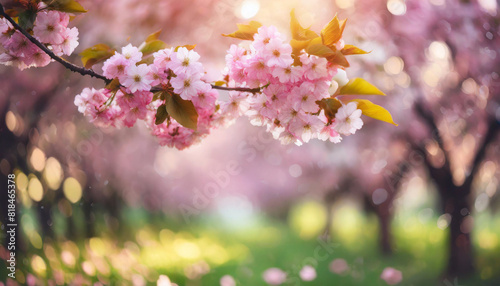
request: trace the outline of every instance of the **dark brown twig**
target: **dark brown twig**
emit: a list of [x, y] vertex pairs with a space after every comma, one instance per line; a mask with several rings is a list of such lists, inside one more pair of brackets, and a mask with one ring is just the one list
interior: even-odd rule
[[[54, 54], [54, 53], [25, 30], [21, 27], [6, 13], [2, 4], [0, 2], [0, 15], [6, 19], [12, 24], [14, 28], [18, 30], [34, 44], [47, 54], [54, 60], [58, 62], [71, 71], [83, 75], [88, 75], [102, 80], [109, 84], [111, 80], [102, 75], [97, 73], [91, 69], [89, 69], [75, 65]], [[211, 84], [212, 88], [220, 90], [233, 91], [256, 93], [261, 92], [262, 88], [229, 87], [218, 86]], [[161, 91], [156, 88], [152, 88], [150, 92]]]
[[77, 66], [61, 58], [56, 55], [49, 49], [26, 31], [15, 22], [5, 11], [2, 4], [0, 4], [0, 15], [9, 21], [13, 26], [13, 27], [19, 31], [34, 44], [42, 50], [47, 54], [53, 59], [61, 64], [66, 68], [74, 72], [78, 73], [82, 75], [88, 75], [102, 80], [109, 84], [110, 80], [103, 76], [97, 73], [90, 69], [85, 69], [87, 68]]

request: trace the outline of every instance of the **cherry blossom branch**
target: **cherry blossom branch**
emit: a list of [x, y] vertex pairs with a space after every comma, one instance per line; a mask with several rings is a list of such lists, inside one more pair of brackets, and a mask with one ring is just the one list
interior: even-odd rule
[[[17, 30], [23, 34], [24, 36], [48, 55], [54, 60], [58, 62], [71, 71], [83, 75], [88, 75], [102, 80], [109, 84], [111, 80], [100, 74], [90, 69], [73, 64], [58, 56], [43, 44], [25, 30], [20, 26], [6, 13], [2, 4], [0, 2], [0, 15], [9, 21], [13, 26]], [[214, 89], [230, 91], [237, 91], [242, 92], [257, 93], [262, 91], [262, 87], [256, 88], [232, 87], [224, 87], [211, 84], [212, 88]], [[151, 92], [161, 91], [158, 89], [152, 88]]]
[[214, 89], [230, 91], [236, 91], [243, 92], [256, 93], [261, 92], [263, 87], [253, 88], [235, 87], [226, 87], [214, 85], [212, 85], [213, 90]]
[[71, 63], [56, 55], [49, 49], [21, 27], [6, 13], [2, 4], [0, 4], [0, 15], [6, 19], [12, 24], [15, 29], [19, 31], [34, 44], [38, 47], [53, 59], [61, 64], [66, 68], [73, 72], [78, 73], [82, 75], [87, 75], [103, 80], [109, 84], [110, 80], [103, 76], [97, 73], [90, 69], [85, 69], [87, 68], [77, 66]]

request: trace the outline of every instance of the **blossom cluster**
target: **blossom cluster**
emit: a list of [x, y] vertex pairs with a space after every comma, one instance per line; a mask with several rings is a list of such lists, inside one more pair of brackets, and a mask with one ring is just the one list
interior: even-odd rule
[[[0, 63], [7, 65], [12, 65], [22, 70], [31, 67], [42, 67], [48, 65], [52, 60], [49, 55], [43, 51], [19, 31], [15, 29], [5, 18], [0, 18]], [[70, 17], [67, 13], [56, 11], [44, 11], [37, 12], [32, 29], [33, 36], [41, 43], [45, 45], [58, 56], [66, 55], [70, 56], [78, 45], [78, 30], [76, 27], [68, 28]]]
[[[105, 88], [100, 90], [96, 90], [87, 88], [75, 98], [75, 103], [81, 113], [88, 115], [95, 124], [103, 126], [123, 126], [131, 127], [139, 120], [144, 120], [154, 136], [158, 138], [160, 144], [182, 149], [191, 145], [209, 133], [214, 122], [217, 93], [204, 79], [205, 74], [203, 66], [199, 61], [199, 54], [185, 47], [163, 49], [156, 52], [152, 55], [152, 63], [148, 64], [143, 60], [145, 57], [138, 47], [129, 44], [104, 62], [103, 69], [104, 76], [111, 80], [118, 80], [120, 86], [115, 90]], [[196, 128], [187, 128], [170, 116], [163, 122], [157, 122], [157, 109], [162, 108], [176, 96], [178, 100], [191, 102], [197, 114]], [[157, 88], [157, 92], [163, 96], [156, 97], [151, 91], [153, 87]]]
[[[231, 46], [226, 56], [227, 72], [230, 85], [244, 86], [249, 88], [264, 87], [260, 93], [250, 94], [235, 92], [230, 93], [231, 101], [223, 106], [224, 114], [243, 115], [250, 117], [252, 125], [267, 126], [268, 131], [283, 143], [293, 143], [300, 144], [314, 138], [331, 141], [337, 143], [341, 141], [341, 135], [353, 134], [362, 127], [361, 110], [357, 109], [357, 104], [353, 102], [339, 108], [334, 120], [329, 121], [325, 115], [318, 102], [331, 96], [339, 87], [338, 81], [333, 78], [339, 74], [346, 76], [344, 70], [338, 66], [330, 63], [324, 58], [302, 52], [294, 59], [291, 45], [285, 41], [284, 36], [273, 26], [267, 27], [262, 25], [254, 36], [250, 46], [246, 48], [235, 45]], [[335, 44], [339, 50], [343, 48], [343, 40]]]

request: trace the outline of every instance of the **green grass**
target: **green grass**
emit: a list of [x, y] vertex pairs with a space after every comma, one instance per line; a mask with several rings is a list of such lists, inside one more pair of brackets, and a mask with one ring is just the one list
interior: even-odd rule
[[[69, 241], [64, 238], [65, 219], [58, 211], [54, 212], [55, 239], [44, 238], [40, 242], [36, 237], [40, 232], [33, 211], [28, 209], [23, 210], [21, 223], [24, 231], [23, 239], [26, 250], [18, 268], [18, 278], [22, 285], [28, 272], [38, 278], [40, 282], [57, 278], [66, 285], [77, 278], [87, 282], [101, 281], [105, 284], [129, 285], [133, 279], [141, 279], [154, 286], [159, 274], [166, 274], [179, 285], [219, 285], [219, 279], [226, 274], [232, 275], [240, 285], [265, 285], [261, 274], [270, 267], [278, 267], [289, 273], [289, 281], [282, 285], [386, 285], [379, 277], [384, 267], [393, 267], [402, 271], [404, 279], [401, 285], [500, 285], [500, 231], [498, 227], [500, 219], [486, 214], [475, 217], [475, 226], [473, 235], [476, 253], [477, 275], [468, 279], [458, 279], [456, 284], [452, 281], [444, 281], [441, 276], [445, 267], [447, 230], [436, 227], [437, 216], [424, 221], [415, 219], [416, 215], [397, 216], [393, 222], [394, 254], [387, 257], [380, 254], [377, 239], [378, 229], [376, 217], [366, 216], [347, 208], [336, 212], [330, 240], [326, 243], [316, 238], [321, 228], [301, 218], [301, 213], [296, 214], [298, 220], [292, 217], [286, 222], [263, 216], [253, 218], [251, 226], [244, 228], [228, 228], [219, 217], [209, 216], [187, 225], [158, 213], [152, 214], [142, 209], [125, 209], [120, 219], [109, 218], [103, 210], [95, 209], [97, 238]], [[329, 272], [329, 263], [336, 258], [346, 259], [351, 270], [342, 276]], [[307, 264], [315, 267], [318, 274], [317, 279], [311, 282], [300, 281], [298, 273], [302, 266]], [[75, 226], [76, 232], [83, 233], [83, 219], [77, 206], [74, 211]], [[4, 277], [6, 273], [1, 261], [0, 277]]]

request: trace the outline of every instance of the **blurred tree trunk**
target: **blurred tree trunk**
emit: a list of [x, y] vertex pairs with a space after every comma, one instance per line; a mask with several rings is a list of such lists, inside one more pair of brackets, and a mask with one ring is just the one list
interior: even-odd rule
[[50, 204], [46, 204], [42, 201], [36, 204], [39, 217], [39, 220], [42, 231], [42, 237], [48, 237], [52, 238], [54, 237], [54, 233], [52, 227], [52, 223], [51, 208]]
[[385, 255], [391, 255], [393, 251], [392, 244], [392, 234], [391, 229], [392, 213], [389, 211], [382, 211], [381, 208], [377, 208], [377, 217], [379, 221], [379, 245], [381, 252]]
[[94, 216], [92, 212], [92, 202], [89, 196], [85, 191], [82, 199], [83, 203], [83, 210], [85, 222], [86, 238], [90, 238], [95, 236], [94, 221]]
[[449, 253], [447, 271], [448, 277], [467, 276], [474, 272], [474, 263], [473, 248], [470, 237], [472, 226], [468, 224], [467, 218], [470, 214], [470, 195], [472, 192], [472, 184], [481, 164], [485, 157], [488, 146], [495, 140], [500, 127], [500, 123], [496, 119], [494, 115], [487, 119], [488, 128], [477, 150], [471, 165], [470, 170], [464, 181], [461, 185], [455, 185], [448, 155], [445, 147], [435, 118], [424, 106], [422, 102], [415, 103], [415, 111], [427, 125], [431, 131], [432, 137], [437, 143], [444, 155], [444, 163], [440, 166], [436, 166], [431, 162], [426, 154], [426, 150], [424, 145], [418, 145], [414, 144], [414, 148], [420, 152], [423, 156], [425, 165], [429, 172], [430, 178], [436, 183], [442, 206], [443, 212], [451, 216], [449, 227]]
[[469, 215], [470, 205], [468, 197], [461, 194], [458, 194], [461, 190], [455, 187], [447, 189], [455, 194], [450, 194], [445, 202], [445, 212], [451, 214], [451, 220], [449, 226], [450, 230], [449, 243], [448, 274], [455, 276], [461, 274], [468, 274], [474, 272], [473, 257], [473, 249], [470, 237], [470, 226], [465, 221], [468, 215]]

